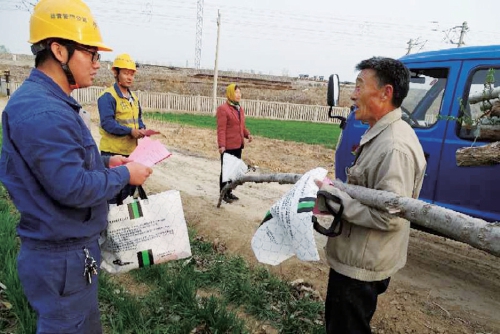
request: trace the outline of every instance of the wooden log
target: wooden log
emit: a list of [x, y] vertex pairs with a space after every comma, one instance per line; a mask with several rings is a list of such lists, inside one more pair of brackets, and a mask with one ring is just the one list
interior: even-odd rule
[[338, 180], [333, 181], [334, 186], [344, 191], [362, 203], [380, 210], [406, 219], [417, 225], [429, 228], [455, 240], [468, 244], [475, 248], [480, 249], [500, 258], [500, 222], [492, 223], [416, 199], [399, 196], [390, 192], [376, 190], [353, 185], [346, 184]]
[[495, 142], [490, 144], [482, 146], [474, 147], [467, 147], [461, 148], [456, 151], [456, 156], [457, 166], [479, 166], [500, 164], [500, 142]]

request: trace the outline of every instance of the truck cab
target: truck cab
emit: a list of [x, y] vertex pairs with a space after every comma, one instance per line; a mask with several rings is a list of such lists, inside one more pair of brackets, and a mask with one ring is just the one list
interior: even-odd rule
[[[457, 164], [456, 150], [464, 147], [481, 146], [500, 140], [499, 131], [495, 131], [495, 124], [500, 131], [500, 112], [499, 89], [494, 89], [500, 86], [500, 46], [479, 46], [426, 52], [405, 56], [399, 59], [407, 66], [411, 73], [410, 90], [401, 107], [404, 119], [412, 126], [422, 145], [427, 162], [427, 169], [419, 199], [440, 206], [488, 221], [500, 221], [500, 206], [498, 202], [500, 195], [500, 165], [463, 167]], [[351, 111], [343, 125], [342, 135], [337, 145], [335, 171], [336, 178], [346, 182], [346, 168], [352, 165], [354, 158], [353, 153], [359, 144], [362, 135], [369, 127], [354, 118], [355, 111]], [[480, 131], [487, 124], [493, 131]], [[329, 97], [329, 104], [334, 105], [336, 100]], [[329, 95], [334, 88], [329, 87]], [[498, 106], [498, 113], [494, 110]]]

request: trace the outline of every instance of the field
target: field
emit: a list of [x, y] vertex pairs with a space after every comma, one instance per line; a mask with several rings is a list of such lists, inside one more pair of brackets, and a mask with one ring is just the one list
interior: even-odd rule
[[[500, 333], [500, 265], [498, 258], [455, 241], [412, 230], [407, 266], [392, 278], [388, 291], [379, 298], [379, 306], [372, 322], [373, 332], [381, 334], [394, 333]], [[246, 184], [237, 188], [234, 193], [240, 197], [240, 201], [217, 208], [220, 164], [212, 118], [193, 119], [182, 115], [170, 115], [167, 122], [159, 122], [156, 117], [146, 120], [148, 127], [160, 130], [163, 136], [156, 136], [173, 152], [173, 156], [155, 167], [153, 174], [145, 186], [149, 194], [171, 189], [180, 190], [187, 223], [198, 239], [208, 242], [211, 247], [230, 256], [241, 256], [250, 268], [260, 268], [250, 247], [250, 241], [267, 210], [289, 189], [290, 185], [264, 184]], [[333, 130], [331, 140], [325, 143], [324, 136], [314, 144], [297, 143], [264, 137], [271, 131], [264, 129], [264, 125], [249, 119], [248, 127], [256, 134], [255, 140], [244, 148], [243, 157], [248, 164], [260, 166], [257, 173], [272, 173], [281, 172], [302, 173], [316, 167], [325, 167], [329, 172], [329, 177], [334, 177], [334, 144], [336, 140]], [[276, 267], [264, 267], [271, 273], [289, 282], [302, 280], [324, 300], [328, 270], [322, 249], [326, 239], [317, 234], [316, 242], [321, 255], [321, 262], [301, 262], [293, 258]], [[282, 96], [298, 96], [308, 101], [325, 101], [326, 88], [316, 83], [301, 83], [293, 82], [290, 89], [261, 89], [260, 94], [282, 100]], [[139, 298], [153, 291], [152, 285], [143, 284], [147, 271], [113, 277], [109, 287]], [[151, 86], [168, 85], [163, 89], [178, 89], [178, 93], [210, 91], [210, 83], [196, 83], [202, 79], [165, 74], [156, 80], [151, 74]], [[237, 309], [238, 319], [243, 319], [250, 333], [277, 333], [279, 326]], [[95, 106], [85, 106], [93, 115], [93, 132], [95, 139], [99, 139]], [[220, 292], [201, 288], [196, 295], [219, 297]], [[282, 330], [283, 333], [312, 333], [297, 327], [297, 331]], [[243, 91], [246, 98], [255, 98], [250, 89]], [[155, 284], [171, 284], [171, 281], [151, 281]], [[196, 242], [192, 251], [203, 253]], [[103, 302], [107, 308], [110, 297], [106, 295]], [[312, 89], [318, 91], [311, 97], [307, 97]], [[103, 74], [103, 84], [111, 79]], [[27, 67], [16, 71], [27, 74]], [[159, 275], [156, 269], [151, 271], [151, 276]], [[3, 98], [0, 102], [0, 111], [5, 103]], [[287, 320], [287, 313], [283, 312], [281, 316]], [[132, 321], [125, 316], [120, 321]], [[227, 304], [230, 311], [235, 305]], [[192, 333], [204, 333], [203, 329]], [[315, 137], [315, 129], [310, 137]]]

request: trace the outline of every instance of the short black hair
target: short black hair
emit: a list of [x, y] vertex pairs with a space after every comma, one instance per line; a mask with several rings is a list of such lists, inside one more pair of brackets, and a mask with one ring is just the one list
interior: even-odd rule
[[49, 58], [55, 59], [51, 50], [50, 47], [53, 42], [56, 42], [67, 47], [68, 47], [69, 58], [74, 53], [74, 49], [70, 47], [76, 43], [69, 40], [58, 38], [49, 38], [39, 42], [32, 46], [32, 51], [35, 55], [35, 66], [36, 68], [46, 62]]
[[393, 93], [392, 104], [396, 107], [400, 107], [409, 90], [410, 73], [407, 67], [400, 61], [392, 58], [374, 57], [361, 61], [355, 68], [360, 71], [367, 69], [375, 70], [376, 79], [377, 78], [379, 87], [389, 84], [393, 87]]
[[52, 52], [48, 49], [43, 49], [43, 50], [36, 53], [35, 60], [35, 68], [37, 68], [44, 63], [50, 58], [52, 57]]

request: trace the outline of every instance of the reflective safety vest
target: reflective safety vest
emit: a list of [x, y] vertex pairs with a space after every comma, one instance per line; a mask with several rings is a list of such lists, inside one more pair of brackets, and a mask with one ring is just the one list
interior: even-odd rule
[[[130, 91], [132, 99], [128, 99], [124, 97], [119, 96], [115, 88], [115, 84], [105, 90], [101, 95], [102, 96], [108, 93], [116, 100], [115, 117], [116, 122], [122, 126], [138, 129], [140, 128], [139, 119], [139, 101], [136, 95]], [[137, 140], [129, 135], [121, 136], [114, 135], [107, 132], [100, 126], [99, 131], [101, 135], [99, 150], [124, 155], [129, 155], [137, 146]]]

